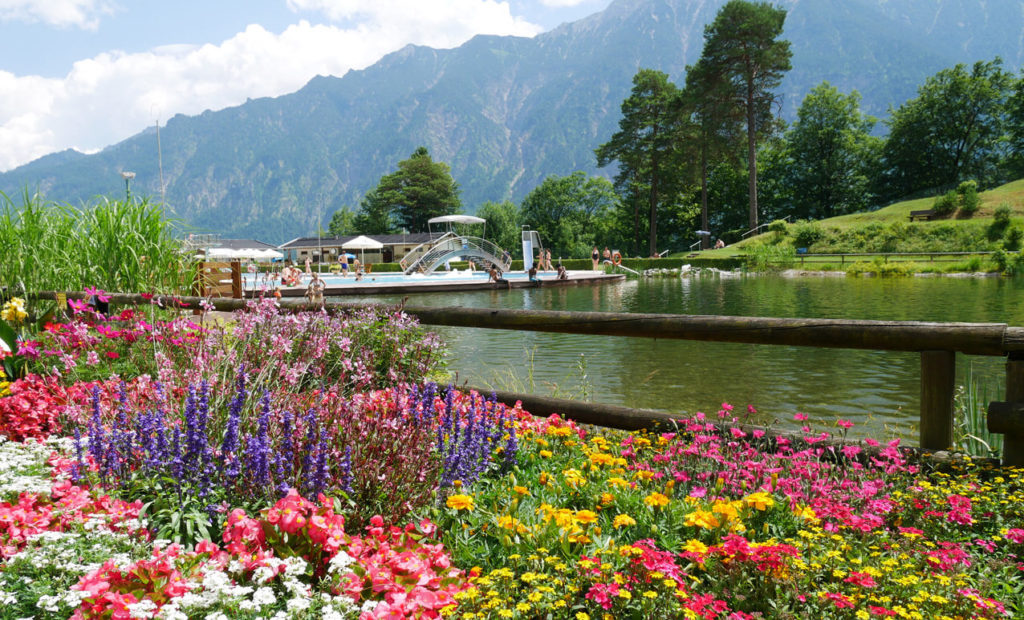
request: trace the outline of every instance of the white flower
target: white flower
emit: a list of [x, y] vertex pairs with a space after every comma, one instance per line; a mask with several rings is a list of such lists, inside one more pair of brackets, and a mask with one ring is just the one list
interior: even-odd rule
[[127, 608], [130, 614], [130, 618], [148, 618], [152, 617], [157, 609], [156, 603], [149, 599], [143, 599], [137, 603], [127, 605]]
[[206, 615], [204, 620], [229, 620], [228, 616], [227, 616], [222, 612], [216, 612]]
[[277, 599], [272, 589], [268, 587], [264, 586], [256, 590], [253, 596], [253, 602], [260, 606], [271, 605], [275, 603]]
[[305, 610], [309, 608], [310, 602], [308, 598], [295, 597], [288, 600], [287, 603], [287, 609], [291, 612], [296, 612]]
[[355, 563], [355, 559], [343, 551], [338, 551], [336, 555], [331, 560], [329, 564], [328, 571], [330, 573], [342, 573], [351, 565]]
[[61, 601], [61, 596], [55, 596], [41, 595], [35, 605], [42, 610], [55, 613], [59, 611], [59, 604]]

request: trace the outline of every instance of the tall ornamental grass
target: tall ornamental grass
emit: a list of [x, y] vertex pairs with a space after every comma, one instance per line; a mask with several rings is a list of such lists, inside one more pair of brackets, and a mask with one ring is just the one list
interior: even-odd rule
[[46, 290], [81, 290], [88, 286], [96, 286], [110, 291], [135, 292], [139, 291], [184, 292], [190, 280], [189, 260], [173, 236], [172, 222], [165, 218], [162, 207], [148, 201], [112, 201], [105, 198], [80, 208], [29, 195], [26, 191], [19, 204], [5, 194], [0, 193], [0, 251], [4, 264], [0, 274], [0, 286], [7, 287], [9, 294], [20, 295]]

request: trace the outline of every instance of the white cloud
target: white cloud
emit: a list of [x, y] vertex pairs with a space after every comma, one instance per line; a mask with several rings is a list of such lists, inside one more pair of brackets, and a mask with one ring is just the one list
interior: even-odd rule
[[0, 0], [0, 21], [17, 21], [40, 22], [59, 27], [76, 27], [84, 29], [95, 29], [98, 25], [100, 15], [113, 13], [113, 5], [105, 0]]
[[[457, 0], [451, 4], [461, 6], [460, 16], [439, 9], [449, 4], [440, 0], [409, 2], [389, 0], [384, 4], [397, 12], [404, 5], [405, 12], [395, 19], [373, 8], [369, 18], [344, 28], [301, 21], [277, 35], [255, 24], [220, 44], [162, 46], [143, 53], [108, 52], [75, 63], [65, 78], [56, 79], [0, 73], [0, 170], [8, 170], [48, 153], [72, 147], [87, 153], [119, 141], [177, 113], [192, 114], [242, 103], [248, 98], [281, 95], [298, 89], [316, 75], [342, 75], [348, 70], [366, 67], [387, 53], [412, 43], [443, 47], [456, 46], [477, 33], [532, 35], [540, 29], [509, 15], [507, 6], [486, 0]], [[418, 22], [413, 14], [435, 4], [438, 11]], [[288, 0], [293, 4], [314, 4], [316, 0]]]

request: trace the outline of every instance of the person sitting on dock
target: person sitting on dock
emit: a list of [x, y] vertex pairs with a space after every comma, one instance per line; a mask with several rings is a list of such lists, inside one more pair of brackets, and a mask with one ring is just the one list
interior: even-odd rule
[[528, 276], [529, 282], [533, 283], [538, 286], [542, 283], [537, 276], [538, 271], [536, 267], [531, 267], [528, 272]]
[[556, 272], [557, 272], [557, 280], [568, 280], [567, 270], [565, 268], [562, 264], [558, 264]]
[[492, 264], [491, 268], [489, 272], [489, 281], [493, 282], [498, 285], [503, 283], [507, 285], [508, 289], [511, 289], [511, 282], [506, 279], [502, 277], [502, 273], [497, 269], [497, 266]]

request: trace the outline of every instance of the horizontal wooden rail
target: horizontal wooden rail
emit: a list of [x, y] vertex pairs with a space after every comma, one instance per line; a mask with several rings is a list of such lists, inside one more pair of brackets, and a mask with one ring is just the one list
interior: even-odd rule
[[[401, 306], [404, 312], [414, 315], [425, 325], [533, 331], [589, 335], [675, 339], [715, 342], [862, 349], [919, 353], [921, 362], [920, 446], [927, 449], [944, 450], [951, 446], [953, 438], [953, 401], [955, 374], [955, 353], [988, 356], [1007, 356], [1007, 403], [989, 423], [989, 430], [1007, 429], [1004, 445], [1004, 461], [1013, 465], [1024, 465], [1024, 437], [1017, 432], [1024, 426], [1020, 419], [1024, 414], [1016, 405], [1024, 401], [1024, 328], [1002, 324], [848, 320], [550, 311], [444, 307], [440, 308]], [[204, 301], [216, 310], [231, 311], [244, 308], [248, 302], [240, 299], [212, 298]], [[112, 294], [111, 305], [151, 303], [139, 295]], [[203, 297], [177, 297], [174, 303], [184, 308], [198, 308]], [[288, 299], [279, 302], [283, 308], [293, 310], [311, 309], [310, 305], [300, 300]], [[323, 306], [329, 311], [363, 308], [369, 304], [330, 303]], [[55, 292], [43, 292], [37, 297], [55, 299]], [[68, 298], [83, 297], [82, 293], [67, 293]]]

